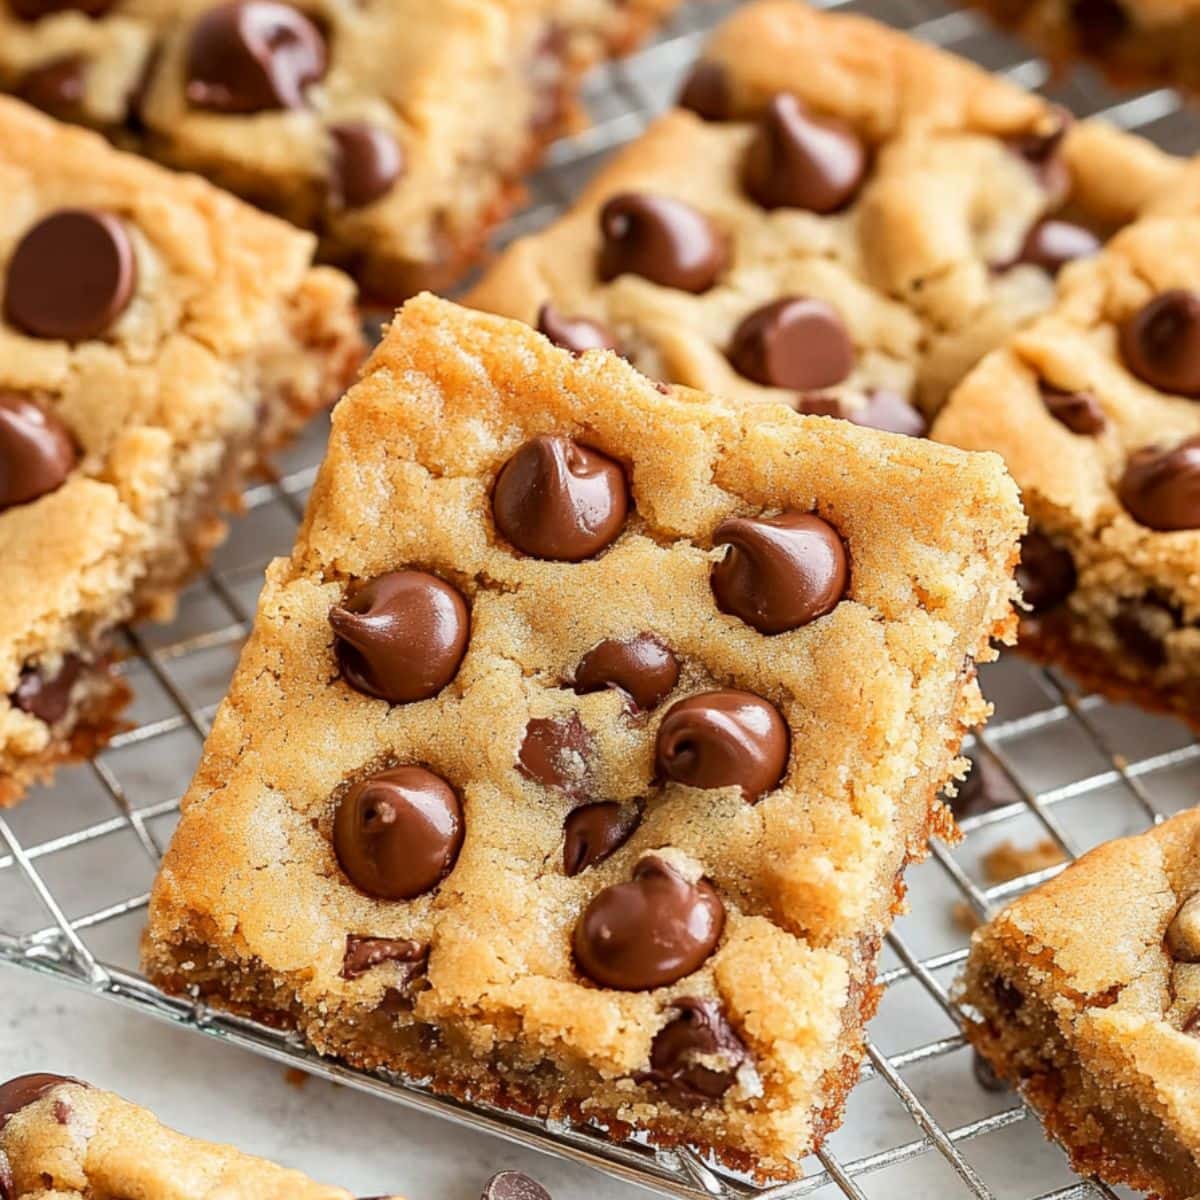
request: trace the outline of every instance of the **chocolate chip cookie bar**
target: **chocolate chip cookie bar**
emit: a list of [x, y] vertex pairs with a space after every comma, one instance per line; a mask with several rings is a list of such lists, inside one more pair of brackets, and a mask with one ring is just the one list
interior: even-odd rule
[[1167, 1200], [1188, 1200], [1200, 1193], [1200, 1137], [1193, 1098], [1200, 1057], [1200, 813], [1193, 809], [1144, 834], [1109, 843], [1089, 853], [1055, 879], [1015, 902], [974, 935], [961, 997], [973, 1012], [966, 1034], [999, 1074], [1017, 1085], [1042, 1118], [1050, 1135], [1064, 1145], [1078, 1171]]
[[952, 824], [936, 796], [954, 771], [962, 731], [985, 716], [973, 665], [1013, 629], [1014, 567], [1024, 518], [1001, 460], [797, 415], [783, 406], [744, 406], [654, 384], [611, 352], [567, 353], [525, 325], [424, 297], [408, 302], [333, 418], [333, 437], [292, 556], [271, 566], [254, 631], [211, 735], [153, 894], [144, 965], [159, 985], [301, 1030], [318, 1050], [361, 1067], [404, 1070], [454, 1094], [701, 1146], [748, 1171], [785, 1176], [835, 1126], [862, 1053], [862, 1025], [876, 1005], [872, 965], [901, 896], [900, 870]]
[[1194, 0], [976, 0], [998, 23], [1025, 38], [1055, 66], [1063, 66], [1082, 58], [1101, 68], [1114, 83], [1152, 87], [1169, 85], [1192, 91], [1200, 89], [1200, 5]]
[[679, 0], [318, 0], [300, 5], [273, 0], [193, 0], [172, 4], [127, 0], [0, 0], [0, 86], [64, 119], [83, 122], [161, 161], [206, 175], [222, 185], [320, 235], [323, 257], [356, 273], [369, 297], [392, 304], [425, 287], [446, 287], [475, 258], [491, 229], [518, 200], [520, 175], [572, 118], [574, 83], [586, 66], [606, 52], [627, 49]]
[[748, 401], [768, 400], [901, 433], [923, 433], [926, 419], [980, 356], [1053, 302], [1055, 278], [1067, 264], [1095, 253], [1103, 241], [1185, 173], [1185, 165], [1142, 140], [1097, 123], [1076, 124], [1045, 101], [964, 61], [858, 16], [818, 13], [793, 0], [765, 0], [741, 8], [714, 36], [681, 94], [681, 103], [604, 169], [567, 215], [548, 229], [511, 245], [467, 300], [477, 307], [527, 321], [565, 347], [614, 346], [649, 376]]
[[242, 478], [260, 453], [285, 439], [305, 418], [337, 395], [360, 359], [362, 347], [350, 281], [330, 268], [311, 269], [312, 239], [192, 178], [179, 177], [114, 150], [89, 132], [58, 124], [16, 101], [0, 96], [0, 474], [0, 804], [10, 804], [59, 760], [90, 750], [110, 730], [126, 691], [105, 664], [113, 627], [134, 615], [167, 615], [176, 587], [223, 534], [220, 510], [235, 501]]
[[348, 1191], [315, 1183], [297, 1171], [284, 1168], [229, 1147], [195, 1140], [164, 1127], [151, 1113], [118, 1096], [59, 1075], [33, 1073], [0, 1084], [0, 1196], [5, 1200], [64, 1200], [84, 1198], [136, 1196], [141, 1200], [205, 1200], [218, 1195], [224, 1200], [354, 1200]]
[[934, 427], [934, 436], [965, 448], [999, 450], [1020, 486], [1031, 521], [1019, 571], [1029, 612], [1022, 622], [1020, 645], [1036, 656], [1067, 668], [1090, 687], [1173, 713], [1200, 726], [1200, 583], [1195, 570], [1200, 547], [1200, 288], [1200, 219], [1166, 208], [1119, 233], [1101, 255], [1064, 276], [1055, 307], [982, 363], [957, 390]]

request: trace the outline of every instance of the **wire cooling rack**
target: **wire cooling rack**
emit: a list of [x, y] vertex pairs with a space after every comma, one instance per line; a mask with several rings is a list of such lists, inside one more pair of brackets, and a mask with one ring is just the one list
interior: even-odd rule
[[[136, 1010], [225, 1040], [305, 1071], [599, 1169], [666, 1195], [693, 1198], [891, 1197], [1056, 1200], [1124, 1194], [1074, 1176], [1016, 1095], [977, 1080], [948, 989], [966, 954], [966, 924], [1061, 869], [1052, 858], [1071, 858], [1103, 840], [1139, 831], [1193, 801], [1200, 747], [1181, 725], [1075, 692], [1069, 682], [1009, 655], [981, 673], [997, 715], [972, 748], [1012, 783], [1013, 802], [962, 822], [966, 840], [954, 848], [935, 842], [930, 860], [909, 873], [911, 910], [890, 935], [880, 964], [884, 996], [845, 1122], [795, 1183], [759, 1190], [687, 1152], [657, 1152], [638, 1142], [613, 1143], [595, 1131], [545, 1123], [437, 1096], [418, 1082], [354, 1072], [316, 1056], [297, 1038], [155, 990], [137, 971], [137, 946], [153, 874], [177, 819], [178, 804], [249, 628], [266, 561], [288, 551], [325, 442], [325, 428], [315, 427], [280, 463], [277, 476], [247, 492], [247, 514], [215, 557], [213, 569], [185, 593], [174, 624], [125, 630], [123, 671], [135, 691], [131, 725], [93, 763], [61, 771], [56, 783], [0, 819], [0, 961], [74, 984]], [[734, 7], [711, 1], [688, 5], [655, 43], [628, 61], [596, 73], [585, 92], [595, 124], [556, 146], [531, 188], [532, 204], [502, 231], [502, 241], [539, 227], [555, 216], [605, 155], [640, 132], [654, 112], [668, 103], [707, 30]], [[1101, 114], [1178, 152], [1196, 151], [1200, 124], [1167, 89], [1118, 97], [1087, 71], [1051, 82], [1043, 65], [969, 13], [949, 9], [932, 0], [836, 1], [974, 58], [1084, 115]], [[1042, 854], [1016, 879], [989, 882], [988, 856], [1006, 843]]]

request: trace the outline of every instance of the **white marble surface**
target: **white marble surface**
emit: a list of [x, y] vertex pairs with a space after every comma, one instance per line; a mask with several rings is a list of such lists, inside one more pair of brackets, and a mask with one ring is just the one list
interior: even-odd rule
[[317, 1079], [309, 1079], [301, 1086], [286, 1079], [284, 1068], [232, 1047], [142, 1017], [46, 980], [12, 970], [0, 970], [0, 1079], [34, 1070], [71, 1074], [117, 1091], [156, 1112], [165, 1123], [195, 1136], [231, 1143], [365, 1196], [394, 1191], [412, 1200], [477, 1200], [484, 1180], [496, 1170], [521, 1169], [541, 1180], [557, 1200], [631, 1200], [648, 1194], [554, 1160]]

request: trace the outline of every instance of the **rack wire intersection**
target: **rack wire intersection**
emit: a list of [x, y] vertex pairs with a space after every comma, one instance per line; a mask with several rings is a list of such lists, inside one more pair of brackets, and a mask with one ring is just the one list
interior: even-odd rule
[[[151, 880], [177, 818], [178, 803], [250, 625], [265, 562], [289, 551], [324, 446], [325, 428], [315, 428], [282, 460], [277, 474], [246, 492], [246, 511], [208, 573], [186, 592], [172, 625], [126, 629], [122, 670], [135, 689], [131, 726], [91, 763], [61, 771], [55, 784], [0, 820], [0, 962], [70, 983], [142, 1013], [208, 1034], [304, 1071], [598, 1169], [658, 1193], [690, 1200], [763, 1200], [974, 1197], [978, 1200], [1076, 1200], [1127, 1195], [1073, 1175], [1018, 1097], [977, 1079], [949, 987], [966, 954], [967, 925], [1060, 870], [1061, 864], [1102, 841], [1138, 831], [1189, 805], [1200, 746], [1182, 726], [1075, 691], [1069, 682], [1008, 655], [981, 673], [997, 714], [971, 752], [990, 759], [1014, 787], [1014, 803], [964, 820], [962, 845], [934, 844], [930, 861], [909, 871], [910, 911], [890, 934], [880, 965], [884, 996], [845, 1123], [795, 1182], [761, 1189], [686, 1151], [657, 1151], [638, 1141], [612, 1142], [597, 1131], [538, 1120], [438, 1096], [420, 1081], [357, 1072], [315, 1055], [298, 1037], [158, 991], [137, 971], [137, 947]], [[608, 152], [636, 136], [669, 101], [708, 30], [736, 6], [729, 0], [688, 3], [656, 42], [628, 60], [596, 72], [584, 91], [594, 124], [552, 148], [547, 165], [531, 184], [531, 204], [500, 232], [500, 243], [551, 221]], [[1196, 151], [1200, 122], [1169, 89], [1118, 96], [1087, 70], [1053, 81], [1043, 64], [973, 15], [932, 0], [824, 0], [824, 6], [859, 11], [975, 59], [1083, 115], [1101, 115], [1176, 152]], [[1005, 882], [989, 882], [984, 858], [1009, 841], [1019, 849], [1037, 845], [1043, 865]]]

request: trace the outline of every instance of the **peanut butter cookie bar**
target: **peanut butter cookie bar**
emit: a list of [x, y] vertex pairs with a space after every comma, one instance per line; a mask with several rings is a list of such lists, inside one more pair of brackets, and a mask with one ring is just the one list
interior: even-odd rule
[[1169, 1200], [1190, 1200], [1200, 1193], [1200, 1135], [1193, 1098], [1200, 1062], [1200, 813], [1193, 809], [1142, 835], [1111, 842], [1089, 853], [1055, 879], [1015, 902], [974, 935], [961, 997], [974, 1010], [967, 1036], [999, 1074], [1016, 1084], [1040, 1114], [1050, 1134], [1067, 1148], [1077, 1170]]
[[652, 383], [611, 352], [567, 353], [525, 325], [424, 297], [408, 302], [335, 415], [332, 441], [292, 557], [272, 565], [252, 637], [219, 715], [154, 891], [143, 961], [157, 983], [300, 1029], [319, 1050], [363, 1067], [408, 1071], [452, 1093], [702, 1146], [735, 1166], [784, 1177], [835, 1126], [862, 1053], [862, 1025], [876, 1005], [872, 965], [901, 896], [901, 868], [951, 825], [937, 793], [955, 771], [962, 731], [985, 716], [973, 665], [1013, 629], [1013, 568], [1024, 517], [999, 459], [796, 415], [783, 406], [743, 406]]
[[445, 287], [477, 256], [490, 229], [518, 199], [518, 178], [571, 117], [574, 82], [587, 65], [607, 52], [628, 48], [679, 0], [316, 0], [301, 5], [265, 0], [0, 0], [0, 86], [64, 119], [82, 122], [169, 164], [199, 172], [266, 208], [320, 234], [323, 257], [355, 272], [369, 296], [392, 304], [424, 287]]
[[1053, 309], [980, 364], [955, 393], [935, 426], [934, 437], [966, 448], [998, 450], [1020, 486], [1031, 520], [1020, 572], [1029, 613], [1022, 622], [1020, 646], [1039, 657], [1066, 667], [1090, 686], [1200, 723], [1200, 466], [1200, 221], [1165, 197], [1154, 212], [1113, 238], [1103, 254], [1065, 274]]
[[1087, 256], [1185, 171], [1183, 162], [1130, 135], [1096, 123], [1071, 124], [1065, 112], [973, 65], [858, 16], [819, 13], [791, 0], [768, 0], [740, 9], [713, 37], [673, 110], [604, 169], [567, 215], [548, 229], [511, 245], [467, 300], [474, 306], [526, 320], [566, 347], [615, 346], [649, 376], [744, 400], [768, 400], [897, 432], [916, 433], [972, 364], [1052, 302], [1056, 275], [1070, 262]]
[[315, 1183], [301, 1174], [229, 1147], [195, 1140], [166, 1128], [149, 1112], [116, 1095], [59, 1075], [33, 1074], [0, 1083], [0, 1197], [4, 1200], [67, 1200], [74, 1198], [138, 1196], [139, 1200], [271, 1200], [354, 1200], [346, 1190]]
[[260, 453], [286, 439], [309, 415], [335, 397], [359, 361], [362, 349], [350, 281], [332, 268], [311, 269], [312, 239], [193, 178], [179, 177], [114, 150], [93, 134], [57, 124], [12, 99], [0, 99], [0, 463], [0, 804], [12, 803], [58, 761], [89, 749], [109, 731], [126, 693], [105, 665], [108, 638], [118, 623], [135, 615], [166, 615], [179, 583], [224, 533], [219, 511], [236, 500], [241, 480]]

